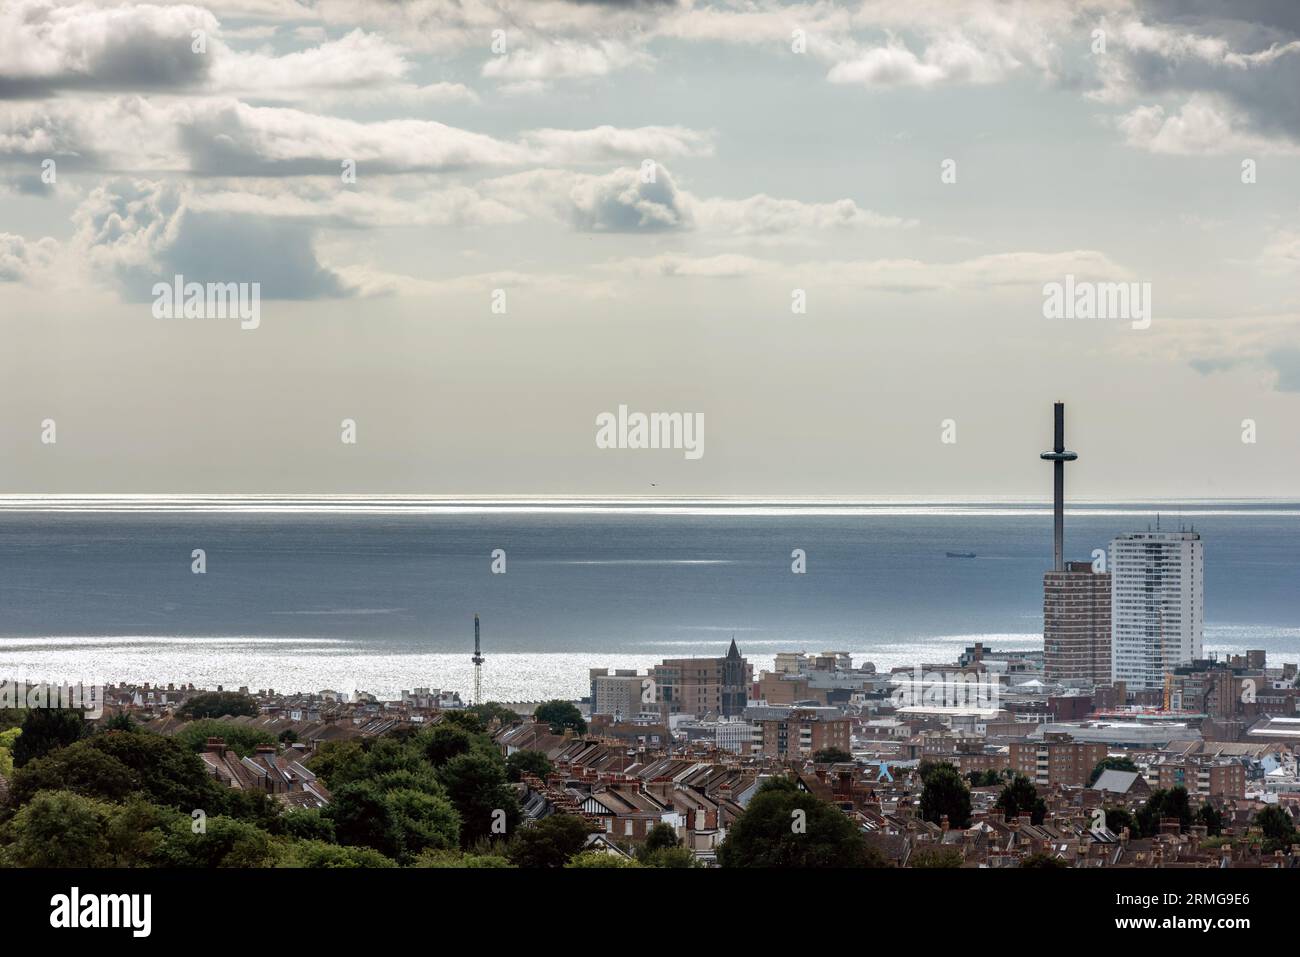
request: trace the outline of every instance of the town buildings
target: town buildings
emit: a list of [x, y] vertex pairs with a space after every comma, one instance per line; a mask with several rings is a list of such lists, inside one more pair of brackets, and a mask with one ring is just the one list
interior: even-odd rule
[[656, 704], [667, 714], [686, 714], [702, 717], [710, 714], [729, 717], [741, 715], [747, 703], [752, 683], [752, 667], [741, 655], [733, 638], [725, 657], [667, 659], [652, 668], [650, 674], [653, 684]]
[[1090, 562], [1066, 562], [1063, 570], [1044, 573], [1044, 675], [1047, 680], [1079, 683], [1088, 687], [1111, 681], [1111, 577], [1109, 573], [1096, 571]]
[[1124, 682], [1130, 690], [1162, 690], [1165, 675], [1181, 665], [1203, 657], [1204, 579], [1203, 546], [1198, 532], [1161, 530], [1120, 534], [1110, 543], [1108, 560], [1111, 577], [1112, 680]]

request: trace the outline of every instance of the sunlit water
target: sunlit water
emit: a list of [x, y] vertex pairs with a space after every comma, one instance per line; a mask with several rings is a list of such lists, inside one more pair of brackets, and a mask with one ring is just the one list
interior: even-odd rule
[[[470, 690], [473, 613], [482, 615], [486, 696], [510, 701], [585, 695], [588, 667], [643, 668], [665, 657], [720, 654], [734, 635], [744, 655], [762, 668], [781, 650], [846, 650], [881, 667], [948, 661], [976, 639], [1003, 648], [1041, 647], [1041, 575], [1051, 560], [1050, 516], [1041, 504], [656, 502], [433, 502], [414, 499], [208, 499], [0, 499], [0, 675], [63, 680], [140, 680], [294, 690], [362, 688], [384, 694], [421, 686]], [[1207, 651], [1265, 648], [1272, 663], [1300, 658], [1300, 507], [1286, 502], [1076, 506], [1067, 519], [1067, 555], [1083, 559], [1119, 532], [1146, 528], [1160, 510], [1163, 528], [1192, 522], [1205, 538]], [[791, 573], [791, 550], [807, 553], [807, 574]], [[191, 553], [206, 550], [207, 574], [191, 574]], [[491, 552], [505, 549], [506, 575], [491, 574]], [[946, 559], [945, 551], [976, 552], [974, 559]]]

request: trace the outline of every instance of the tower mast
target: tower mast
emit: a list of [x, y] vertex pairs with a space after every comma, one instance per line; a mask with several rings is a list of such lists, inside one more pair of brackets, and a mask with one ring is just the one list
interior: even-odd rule
[[1054, 571], [1064, 570], [1063, 555], [1063, 510], [1064, 488], [1064, 464], [1075, 460], [1079, 457], [1075, 452], [1066, 450], [1064, 442], [1064, 402], [1055, 402], [1054, 407], [1054, 441], [1053, 450], [1041, 453], [1040, 458], [1054, 463]]
[[481, 653], [480, 636], [480, 623], [479, 616], [476, 612], [474, 619], [474, 653], [472, 660], [475, 667], [473, 703], [477, 705], [482, 703], [481, 678], [481, 667], [485, 659]]

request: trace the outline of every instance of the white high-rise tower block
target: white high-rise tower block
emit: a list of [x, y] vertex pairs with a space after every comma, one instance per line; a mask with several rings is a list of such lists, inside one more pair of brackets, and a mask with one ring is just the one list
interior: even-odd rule
[[1192, 531], [1157, 531], [1123, 533], [1110, 543], [1108, 559], [1111, 581], [1112, 680], [1125, 682], [1130, 690], [1163, 688], [1164, 675], [1177, 666], [1203, 657], [1204, 577], [1203, 546], [1199, 534]]

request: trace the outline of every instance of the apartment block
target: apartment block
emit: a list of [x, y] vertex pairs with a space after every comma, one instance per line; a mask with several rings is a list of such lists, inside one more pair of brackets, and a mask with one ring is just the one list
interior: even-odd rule
[[1014, 742], [1009, 745], [1009, 764], [1015, 772], [1029, 778], [1035, 785], [1050, 786], [1060, 785], [1078, 787], [1086, 786], [1091, 773], [1098, 763], [1108, 755], [1107, 744], [1077, 742], [1069, 733], [1045, 732], [1041, 741]]
[[1044, 576], [1044, 674], [1049, 681], [1077, 681], [1092, 685], [1109, 683], [1111, 679], [1111, 574], [1094, 571], [1090, 562], [1067, 562], [1063, 571], [1047, 571]]

